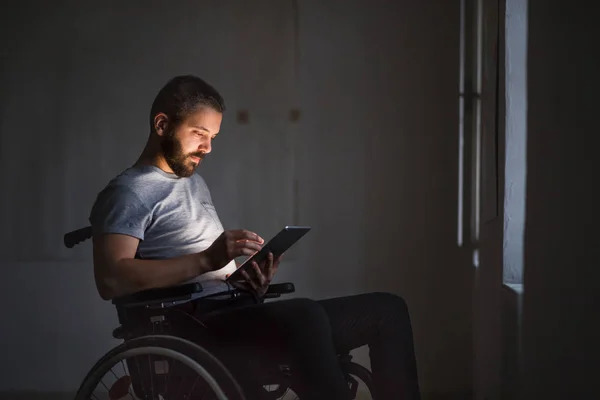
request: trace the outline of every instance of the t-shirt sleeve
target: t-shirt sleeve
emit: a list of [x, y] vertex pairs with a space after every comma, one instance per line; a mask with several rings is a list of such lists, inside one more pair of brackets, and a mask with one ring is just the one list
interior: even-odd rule
[[112, 186], [104, 189], [98, 196], [92, 208], [89, 219], [94, 234], [103, 234], [112, 233], [123, 234], [135, 237], [144, 241], [144, 232], [151, 219], [151, 212], [141, 199], [130, 189], [124, 186]]

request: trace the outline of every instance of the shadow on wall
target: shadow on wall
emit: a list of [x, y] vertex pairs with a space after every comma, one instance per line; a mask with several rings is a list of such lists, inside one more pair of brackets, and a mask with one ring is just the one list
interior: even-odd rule
[[412, 3], [408, 6], [371, 12], [365, 18], [369, 27], [369, 42], [380, 44], [365, 49], [366, 58], [373, 61], [372, 79], [364, 97], [385, 100], [362, 103], [362, 114], [371, 116], [364, 126], [365, 177], [364, 206], [365, 268], [362, 272], [365, 290], [386, 290], [399, 294], [407, 301], [413, 319], [420, 377], [425, 394], [443, 394], [457, 398], [468, 396], [471, 389], [471, 368], [472, 354], [471, 329], [472, 313], [471, 294], [474, 270], [467, 255], [457, 245], [458, 151], [459, 3], [436, 2], [436, 6]]

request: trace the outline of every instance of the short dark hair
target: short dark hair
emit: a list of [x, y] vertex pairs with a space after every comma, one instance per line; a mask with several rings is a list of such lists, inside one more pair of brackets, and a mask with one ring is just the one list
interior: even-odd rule
[[177, 125], [179, 123], [200, 106], [208, 107], [222, 113], [225, 111], [225, 104], [222, 97], [215, 88], [199, 77], [191, 75], [176, 76], [166, 83], [156, 96], [152, 105], [150, 115], [150, 121], [151, 129], [154, 130], [154, 117], [161, 112], [166, 114], [171, 122]]

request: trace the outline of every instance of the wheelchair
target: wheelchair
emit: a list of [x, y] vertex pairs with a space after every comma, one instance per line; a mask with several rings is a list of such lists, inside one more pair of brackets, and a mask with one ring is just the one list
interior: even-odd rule
[[[244, 368], [233, 372], [225, 361], [228, 357], [205, 325], [184, 309], [203, 291], [201, 283], [190, 283], [174, 287], [151, 289], [114, 299], [120, 326], [113, 330], [113, 338], [124, 341], [101, 357], [89, 371], [80, 385], [74, 400], [104, 399], [115, 400], [127, 399], [140, 400], [253, 400], [298, 399], [302, 383], [294, 376], [292, 367], [284, 362], [273, 360], [265, 360], [257, 349], [243, 349], [244, 360], [240, 363]], [[352, 356], [348, 353], [337, 355], [353, 399], [357, 398], [360, 380], [372, 399], [373, 387], [371, 373], [368, 369], [352, 361]], [[92, 228], [89, 226], [64, 234], [64, 245], [70, 248], [92, 237]], [[264, 299], [273, 299], [296, 291], [292, 283], [270, 284]], [[234, 289], [225, 294], [234, 298], [245, 294]]]

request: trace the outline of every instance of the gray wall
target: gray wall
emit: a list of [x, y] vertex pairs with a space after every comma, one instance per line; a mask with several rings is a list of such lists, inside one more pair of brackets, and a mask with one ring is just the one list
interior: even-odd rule
[[598, 104], [600, 60], [595, 51], [600, 30], [597, 20], [598, 4], [586, 8], [566, 7], [563, 1], [530, 0], [529, 14], [528, 87], [527, 200], [526, 213], [523, 321], [524, 399], [592, 399], [598, 397], [598, 377], [600, 373], [600, 357], [598, 311], [600, 303], [600, 248], [598, 244], [598, 205], [600, 201], [597, 190], [598, 174], [597, 138], [598, 134]]
[[[402, 295], [411, 307], [422, 387], [427, 393], [459, 393], [471, 389], [471, 269], [456, 246], [459, 6], [457, 2], [381, 2], [377, 8], [368, 2], [300, 1], [299, 53], [294, 53], [291, 2], [263, 1], [244, 2], [188, 1], [167, 9], [162, 2], [127, 3], [58, 6], [43, 2], [13, 2], [6, 5], [0, 36], [3, 60], [0, 78], [0, 166], [3, 170], [0, 212], [3, 296], [16, 306], [4, 307], [5, 326], [0, 332], [2, 365], [11, 365], [0, 374], [0, 390], [73, 390], [94, 361], [116, 343], [109, 336], [116, 323], [113, 307], [100, 301], [93, 284], [89, 243], [69, 252], [60, 246], [63, 232], [85, 225], [91, 201], [109, 178], [135, 160], [147, 136], [147, 112], [156, 90], [170, 77], [181, 72], [202, 75], [223, 91], [230, 108], [212, 154], [202, 168], [226, 227], [246, 226], [268, 235], [292, 218], [296, 206], [300, 222], [313, 225], [314, 229], [281, 268], [279, 279], [295, 281], [299, 295], [321, 298], [381, 289]], [[298, 104], [303, 116], [298, 124], [288, 122], [287, 111]], [[249, 109], [250, 124], [236, 125], [235, 111]], [[298, 195], [292, 191], [294, 178], [298, 181]]]

